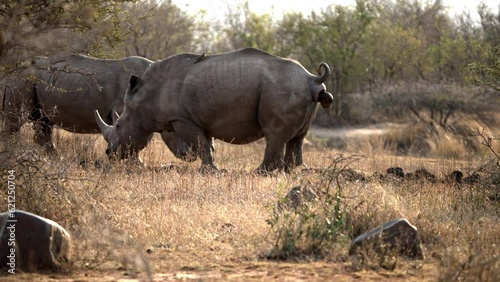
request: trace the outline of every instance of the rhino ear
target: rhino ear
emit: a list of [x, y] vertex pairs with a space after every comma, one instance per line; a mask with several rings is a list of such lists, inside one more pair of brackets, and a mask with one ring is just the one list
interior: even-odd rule
[[133, 75], [130, 78], [129, 83], [130, 87], [130, 91], [134, 90], [137, 87], [141, 85], [142, 85], [142, 79], [140, 77]]

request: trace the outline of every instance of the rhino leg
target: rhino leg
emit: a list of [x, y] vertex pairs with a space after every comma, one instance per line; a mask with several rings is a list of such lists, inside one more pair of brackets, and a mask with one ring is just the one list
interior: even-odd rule
[[200, 169], [202, 172], [219, 171], [219, 169], [214, 165], [213, 161], [213, 157], [211, 149], [212, 149], [212, 142], [209, 141], [205, 135], [201, 135], [203, 136], [199, 136], [197, 141], [195, 141], [195, 145], [194, 147], [198, 154], [202, 162], [202, 165]]
[[207, 137], [206, 133], [202, 129], [195, 125], [190, 123], [179, 121], [177, 121], [172, 123], [173, 126], [180, 139], [187, 143], [192, 148], [193, 148], [202, 161], [202, 165], [200, 169], [202, 172], [213, 171], [219, 171], [217, 167], [213, 163], [212, 149], [213, 145], [211, 141], [212, 139]]
[[303, 164], [302, 151], [303, 142], [305, 137], [305, 135], [301, 136], [299, 136], [295, 137], [289, 141], [288, 141], [286, 145], [285, 162], [285, 168], [286, 172], [291, 172], [292, 169]]
[[3, 109], [4, 122], [4, 126], [2, 132], [10, 135], [15, 136], [16, 140], [19, 136], [20, 130], [22, 126], [26, 121], [26, 115], [19, 109], [5, 108], [5, 105]]
[[266, 146], [264, 159], [258, 169], [258, 173], [265, 174], [272, 171], [277, 169], [280, 170], [283, 168], [284, 164], [283, 158], [283, 154], [285, 147], [285, 143], [281, 139], [273, 138], [266, 138]]
[[4, 126], [2, 132], [9, 135], [13, 136], [17, 139], [19, 137], [20, 129], [24, 122], [21, 117], [17, 117], [13, 115], [6, 113], [5, 115], [5, 119]]
[[184, 161], [191, 162], [196, 161], [197, 159], [196, 151], [194, 147], [186, 142], [175, 132], [169, 132], [165, 131], [161, 133], [163, 141], [174, 155], [176, 157]]
[[38, 144], [42, 146], [49, 152], [53, 152], [55, 147], [52, 141], [52, 136], [53, 126], [49, 118], [45, 115], [41, 109], [36, 109], [38, 110], [33, 111], [30, 117], [34, 122], [33, 127], [35, 132], [34, 137], [34, 141]]
[[20, 88], [23, 90], [18, 90], [11, 87], [7, 87], [4, 92], [4, 95], [2, 103], [2, 107], [3, 115], [5, 119], [4, 127], [2, 131], [18, 138], [20, 130], [23, 124], [26, 123], [29, 117], [29, 113], [31, 109], [35, 108], [35, 104], [34, 100], [32, 96], [33, 94], [29, 88]]

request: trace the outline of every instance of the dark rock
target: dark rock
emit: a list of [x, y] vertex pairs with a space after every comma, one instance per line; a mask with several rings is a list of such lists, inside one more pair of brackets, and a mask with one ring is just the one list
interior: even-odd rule
[[489, 200], [494, 202], [499, 201], [500, 201], [500, 185], [492, 185], [492, 191], [489, 193], [488, 198]]
[[474, 173], [464, 178], [463, 179], [463, 183], [465, 184], [469, 184], [469, 185], [477, 183], [481, 180], [481, 175], [478, 173]]
[[416, 178], [414, 173], [410, 172], [409, 172], [405, 174], [404, 178], [408, 180], [415, 180]]
[[404, 178], [405, 176], [403, 169], [400, 167], [391, 167], [386, 170], [387, 174], [392, 174], [397, 176], [401, 178]]
[[83, 159], [79, 161], [79, 165], [83, 167], [83, 168], [87, 168], [88, 164], [88, 162], [84, 159]]
[[340, 175], [344, 177], [345, 180], [352, 182], [361, 181], [361, 182], [365, 182], [369, 179], [364, 174], [356, 171], [352, 169], [348, 168], [349, 169], [345, 169], [340, 172]]
[[[57, 223], [53, 221], [28, 212], [18, 210], [12, 213], [0, 213], [0, 268], [7, 267], [11, 259], [7, 257], [14, 251], [15, 255], [15, 262], [16, 270], [21, 270], [27, 272], [46, 270], [61, 270], [70, 263], [72, 247], [71, 237], [67, 231]], [[15, 236], [15, 246], [12, 245], [11, 240]], [[11, 233], [13, 225], [15, 229], [15, 234]]]
[[422, 249], [420, 243], [420, 236], [416, 227], [411, 224], [405, 218], [400, 218], [386, 223], [375, 228], [355, 238], [352, 242], [349, 251], [349, 255], [354, 255], [359, 253], [366, 247], [371, 248], [379, 254], [386, 254], [389, 252], [406, 256], [413, 259], [422, 259], [424, 258]]
[[492, 193], [488, 195], [488, 199], [491, 201], [500, 201], [500, 192], [497, 191], [496, 193]]
[[414, 173], [413, 178], [417, 180], [425, 180], [430, 182], [435, 183], [437, 180], [436, 176], [430, 172], [426, 169], [424, 168], [420, 168], [422, 169], [417, 169]]
[[462, 172], [458, 170], [454, 170], [454, 171], [447, 175], [446, 174], [445, 181], [445, 182], [452, 183], [454, 182], [455, 183], [461, 184], [463, 181], [463, 174]]

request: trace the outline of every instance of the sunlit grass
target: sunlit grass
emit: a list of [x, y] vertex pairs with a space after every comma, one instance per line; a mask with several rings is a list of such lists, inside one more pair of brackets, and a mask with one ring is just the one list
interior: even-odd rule
[[[158, 136], [140, 155], [148, 166], [125, 163], [110, 163], [104, 155], [105, 143], [101, 136], [71, 134], [58, 130], [55, 138], [58, 151], [57, 156], [47, 156], [31, 141], [27, 129], [18, 144], [11, 144], [9, 149], [13, 155], [8, 164], [17, 167], [19, 178], [17, 207], [54, 219], [70, 231], [76, 244], [74, 270], [112, 271], [123, 268], [139, 277], [145, 277], [149, 274], [177, 271], [181, 269], [195, 271], [215, 271], [222, 264], [238, 262], [256, 262], [275, 245], [276, 237], [266, 222], [272, 215], [277, 200], [295, 186], [308, 183], [314, 186], [318, 183], [319, 173], [298, 168], [290, 175], [278, 171], [267, 177], [258, 176], [253, 171], [260, 164], [265, 146], [262, 142], [245, 145], [231, 145], [216, 141], [215, 163], [227, 173], [207, 175], [199, 173], [200, 161], [188, 163], [175, 159]], [[360, 160], [349, 166], [369, 177], [369, 182], [342, 182], [345, 207], [350, 219], [352, 237], [394, 218], [405, 217], [420, 229], [426, 257], [421, 268], [401, 261], [397, 268], [404, 274], [424, 280], [437, 280], [437, 269], [444, 269], [443, 278], [476, 274], [479, 263], [488, 261], [488, 278], [498, 274], [498, 253], [490, 250], [498, 248], [500, 231], [498, 202], [489, 201], [483, 184], [472, 186], [459, 186], [439, 181], [435, 183], [384, 180], [377, 177], [389, 167], [399, 166], [409, 173], [423, 167], [434, 173], [440, 180], [451, 171], [458, 169], [468, 175], [484, 161], [480, 158], [425, 158], [389, 155], [383, 151], [373, 150], [366, 152], [361, 151]], [[322, 169], [326, 167], [341, 153], [348, 156], [356, 153], [309, 146], [304, 151], [304, 160], [311, 169]], [[349, 243], [342, 243], [333, 250], [327, 250], [324, 260], [339, 263], [345, 263]], [[459, 268], [472, 256], [475, 264], [458, 274]], [[359, 269], [355, 267], [345, 272], [353, 276]], [[372, 269], [375, 273], [386, 270]]]

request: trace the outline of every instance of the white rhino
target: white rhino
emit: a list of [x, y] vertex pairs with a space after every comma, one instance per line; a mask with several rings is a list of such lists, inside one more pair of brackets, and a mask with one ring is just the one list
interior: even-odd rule
[[[34, 121], [35, 142], [45, 147], [51, 152], [54, 148], [52, 137], [53, 126], [57, 125], [66, 130], [77, 133], [101, 133], [94, 117], [93, 110], [97, 109], [102, 113], [105, 120], [110, 123], [118, 117], [114, 113], [121, 113], [123, 109], [123, 99], [128, 83], [130, 75], [142, 75], [146, 69], [153, 62], [145, 58], [134, 56], [117, 60], [92, 58], [84, 55], [71, 55], [61, 59], [47, 58], [39, 58], [18, 75], [10, 77], [5, 86], [2, 110], [6, 119], [4, 131], [17, 136], [21, 126], [28, 121]], [[168, 146], [176, 156], [190, 161], [194, 160], [188, 153], [188, 146], [174, 133], [163, 133], [162, 137]]]
[[280, 57], [252, 48], [247, 48], [236, 51], [214, 55], [198, 55], [186, 53], [175, 55], [154, 63], [147, 69], [142, 78], [131, 76], [125, 99], [125, 107], [123, 113], [112, 126], [105, 123], [99, 114], [100, 110], [96, 109], [96, 119], [108, 144], [107, 154], [123, 157], [143, 149], [147, 144], [153, 132], [175, 132], [194, 149], [202, 161], [202, 170], [217, 169], [213, 163], [211, 144], [212, 137], [234, 144], [246, 144], [265, 137], [266, 145], [264, 159], [259, 168], [260, 173], [285, 168], [287, 171], [303, 163], [302, 156], [302, 144], [314, 118], [320, 102], [326, 109], [332, 103], [333, 97], [326, 90], [324, 83], [329, 76], [330, 70], [326, 63], [320, 63], [317, 76], [312, 74], [296, 61]]

